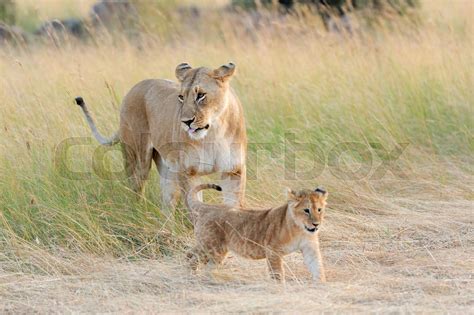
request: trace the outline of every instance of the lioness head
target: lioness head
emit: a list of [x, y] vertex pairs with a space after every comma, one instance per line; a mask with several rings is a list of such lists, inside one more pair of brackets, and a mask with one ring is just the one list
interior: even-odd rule
[[321, 225], [325, 211], [326, 201], [328, 194], [325, 190], [318, 188], [314, 191], [308, 190], [303, 190], [296, 192], [288, 188], [288, 204], [289, 210], [296, 224], [309, 233], [315, 233]]
[[229, 81], [235, 71], [235, 66], [232, 62], [213, 70], [203, 67], [193, 69], [188, 63], [182, 63], [176, 67], [176, 76], [181, 83], [181, 88], [178, 96], [178, 100], [182, 105], [181, 117], [180, 118], [182, 127], [187, 133], [191, 139], [203, 139], [207, 134], [209, 129], [212, 128], [227, 105], [228, 92], [229, 88]]

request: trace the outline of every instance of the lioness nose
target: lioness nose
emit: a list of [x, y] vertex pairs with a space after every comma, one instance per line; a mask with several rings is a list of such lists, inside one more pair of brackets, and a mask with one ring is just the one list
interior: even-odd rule
[[317, 226], [318, 228], [320, 224], [316, 222], [311, 223], [313, 224], [313, 226], [317, 228]]
[[195, 117], [191, 118], [193, 119], [187, 120], [182, 120], [182, 122], [186, 124], [186, 125], [190, 127], [192, 123], [195, 119]]

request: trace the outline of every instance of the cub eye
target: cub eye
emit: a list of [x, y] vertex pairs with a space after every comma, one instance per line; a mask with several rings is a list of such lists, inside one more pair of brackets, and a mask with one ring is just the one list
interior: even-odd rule
[[308, 208], [304, 209], [304, 212], [308, 214], [310, 213], [310, 209], [306, 209]]
[[206, 94], [201, 92], [200, 91], [197, 95], [196, 100], [198, 102], [202, 101], [206, 96]]
[[184, 100], [184, 96], [182, 95], [178, 95], [178, 100], [182, 103]]
[[320, 208], [317, 209], [319, 213], [320, 212], [323, 210]]

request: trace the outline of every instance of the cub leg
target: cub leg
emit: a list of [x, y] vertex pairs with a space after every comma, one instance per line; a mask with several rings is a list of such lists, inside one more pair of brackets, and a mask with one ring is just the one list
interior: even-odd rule
[[223, 247], [215, 248], [204, 249], [204, 248], [200, 246], [196, 246], [188, 252], [186, 256], [188, 259], [192, 270], [197, 270], [198, 264], [206, 264], [211, 263], [214, 265], [218, 265], [222, 264], [222, 263], [225, 258], [227, 254], [227, 250]]
[[199, 247], [197, 246], [187, 252], [186, 256], [189, 262], [190, 268], [194, 271], [196, 271], [200, 263], [205, 264], [207, 264], [209, 260], [208, 256], [207, 256], [205, 251], [204, 251]]
[[221, 265], [226, 257], [227, 255], [227, 250], [224, 245], [219, 245], [221, 246], [218, 246], [209, 251], [210, 261], [211, 262], [215, 265]]
[[319, 281], [324, 282], [326, 281], [323, 267], [322, 263], [322, 259], [319, 247], [319, 240], [315, 240], [310, 243], [303, 246], [301, 250], [303, 255], [304, 261], [312, 276], [313, 281], [317, 282]]
[[280, 282], [284, 282], [285, 276], [284, 269], [282, 264], [282, 260], [281, 256], [275, 253], [271, 253], [267, 254], [267, 261], [270, 273], [270, 276], [274, 279]]

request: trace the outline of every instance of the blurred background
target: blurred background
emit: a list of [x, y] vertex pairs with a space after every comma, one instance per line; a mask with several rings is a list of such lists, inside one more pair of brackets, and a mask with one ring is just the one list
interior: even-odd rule
[[3, 45], [10, 44], [23, 44], [41, 41], [51, 41], [58, 45], [65, 41], [72, 40], [89, 41], [99, 33], [124, 34], [139, 45], [141, 41], [149, 41], [150, 37], [171, 38], [206, 32], [212, 29], [216, 32], [222, 31], [232, 25], [233, 31], [243, 36], [259, 36], [254, 33], [263, 28], [272, 29], [278, 33], [295, 32], [295, 24], [308, 26], [304, 32], [335, 32], [349, 36], [378, 27], [389, 27], [401, 20], [409, 27], [416, 27], [421, 21], [420, 16], [423, 14], [419, 0], [206, 0], [202, 1], [192, 0], [63, 0], [1, 0], [0, 5], [0, 41]]

